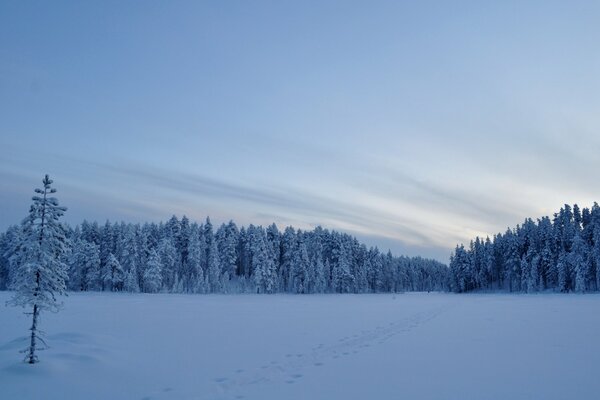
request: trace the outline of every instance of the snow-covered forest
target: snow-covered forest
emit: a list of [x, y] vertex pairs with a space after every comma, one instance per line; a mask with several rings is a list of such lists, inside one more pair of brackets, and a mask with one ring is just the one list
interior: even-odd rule
[[466, 250], [463, 245], [457, 246], [450, 262], [452, 278], [451, 285], [454, 291], [463, 292], [481, 289], [534, 292], [550, 289], [563, 292], [575, 291], [579, 292], [596, 291], [600, 289], [600, 207], [595, 202], [591, 209], [586, 208], [582, 210], [576, 205], [566, 205], [551, 218], [546, 216], [539, 219], [535, 222], [530, 218], [525, 220], [523, 224], [493, 237], [484, 239], [477, 237]]
[[[174, 216], [165, 223], [128, 224], [107, 222], [103, 225], [85, 221], [73, 228], [64, 224], [69, 250], [63, 260], [68, 266], [68, 288], [75, 291], [106, 291], [200, 293], [349, 293], [448, 290], [450, 278], [447, 266], [437, 261], [422, 258], [396, 257], [360, 243], [352, 236], [318, 227], [310, 232], [287, 227], [282, 233], [274, 224], [266, 228], [251, 225], [239, 229], [233, 221], [214, 229], [208, 217], [203, 224], [193, 223], [186, 217], [179, 219]], [[22, 227], [13, 226], [0, 235], [0, 289], [8, 289], [22, 253], [23, 237]]]

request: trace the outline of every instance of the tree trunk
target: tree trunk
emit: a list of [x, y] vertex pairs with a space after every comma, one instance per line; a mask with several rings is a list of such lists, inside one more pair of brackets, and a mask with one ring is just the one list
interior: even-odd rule
[[39, 311], [37, 304], [35, 304], [33, 310], [33, 320], [31, 330], [31, 338], [27, 356], [26, 359], [29, 364], [37, 363], [38, 359], [35, 353], [36, 349], [37, 341], [37, 323]]

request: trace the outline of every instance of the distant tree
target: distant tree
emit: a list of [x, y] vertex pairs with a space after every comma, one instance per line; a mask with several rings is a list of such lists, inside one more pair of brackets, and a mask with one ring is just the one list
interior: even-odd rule
[[340, 239], [339, 246], [336, 252], [336, 262], [333, 266], [332, 277], [332, 283], [334, 291], [340, 293], [352, 293], [354, 277], [352, 276], [350, 268], [351, 264], [351, 257], [342, 239]]
[[162, 285], [162, 266], [160, 258], [156, 250], [151, 250], [148, 260], [147, 266], [144, 272], [144, 282], [143, 286], [145, 292], [151, 293], [155, 293], [159, 291]]
[[53, 181], [46, 174], [43, 180], [43, 189], [35, 189], [36, 195], [32, 198], [33, 202], [30, 208], [28, 217], [24, 219], [21, 225], [23, 234], [19, 260], [13, 279], [12, 288], [16, 291], [9, 304], [16, 306], [32, 307], [32, 322], [29, 348], [24, 350], [27, 354], [25, 360], [31, 364], [38, 362], [38, 340], [45, 344], [39, 335], [38, 327], [39, 315], [42, 310], [58, 311], [62, 305], [55, 296], [66, 293], [67, 267], [62, 259], [68, 249], [64, 229], [58, 220], [65, 212], [67, 208], [59, 206], [58, 200], [50, 195], [57, 191], [51, 187]]
[[205, 251], [206, 266], [207, 276], [211, 292], [219, 292], [222, 290], [221, 267], [219, 256], [217, 243], [213, 232], [213, 228], [209, 218], [207, 218], [204, 227], [203, 234], [206, 246]]
[[265, 233], [262, 228], [255, 228], [251, 240], [252, 263], [253, 279], [258, 293], [273, 293], [277, 286], [277, 282], [276, 269], [273, 260], [273, 258], [269, 251], [269, 246], [267, 242]]
[[[172, 238], [168, 237], [164, 237], [158, 244], [158, 250], [163, 268], [162, 271], [162, 282], [166, 289], [178, 292], [173, 288], [179, 285], [178, 260], [177, 248], [174, 246]], [[197, 260], [193, 261], [190, 258], [188, 249], [188, 258], [187, 263], [188, 267], [195, 262], [193, 267], [194, 269], [201, 263]], [[193, 245], [193, 250], [200, 251], [199, 245]], [[196, 240], [195, 244], [197, 243], [197, 235], [195, 235], [190, 242], [191, 247], [194, 237]], [[175, 278], [177, 275], [177, 285], [175, 285]]]
[[221, 272], [225, 281], [231, 280], [235, 275], [237, 267], [238, 255], [238, 249], [239, 233], [237, 227], [233, 221], [230, 221], [227, 225], [223, 224], [219, 229], [216, 235], [219, 254], [220, 254], [221, 268]]
[[139, 279], [138, 281], [137, 273], [137, 269], [135, 265], [125, 274], [124, 289], [125, 291], [129, 292], [136, 293], [140, 292]]
[[121, 291], [123, 288], [125, 277], [124, 271], [122, 267], [116, 258], [111, 252], [107, 257], [106, 266], [104, 270], [104, 274], [102, 278], [104, 283], [105, 287], [112, 291]]
[[290, 289], [292, 293], [309, 293], [309, 285], [308, 272], [311, 266], [308, 256], [306, 245], [303, 241], [300, 241], [293, 254], [292, 262], [289, 281], [290, 283]]
[[454, 277], [452, 286], [455, 292], [465, 292], [473, 289], [471, 276], [470, 273], [470, 258], [468, 253], [462, 245], [456, 247], [455, 252], [451, 258], [450, 263], [450, 268]]
[[591, 272], [591, 266], [589, 260], [588, 249], [587, 245], [579, 233], [577, 233], [574, 239], [570, 256], [570, 261], [573, 266], [575, 275], [575, 290], [578, 292], [586, 292], [588, 289]]
[[99, 249], [97, 245], [86, 240], [78, 240], [73, 247], [72, 253], [69, 259], [70, 269], [70, 276], [69, 285], [71, 289], [85, 291], [98, 288], [98, 284], [101, 279]]

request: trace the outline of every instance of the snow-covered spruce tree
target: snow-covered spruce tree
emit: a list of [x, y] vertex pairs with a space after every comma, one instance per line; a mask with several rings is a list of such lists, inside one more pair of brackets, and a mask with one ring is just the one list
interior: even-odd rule
[[59, 206], [58, 200], [50, 195], [57, 191], [50, 186], [53, 182], [47, 174], [43, 180], [43, 189], [35, 189], [36, 195], [32, 198], [33, 202], [30, 208], [29, 215], [22, 221], [23, 242], [21, 248], [22, 253], [13, 278], [12, 288], [16, 291], [14, 295], [8, 303], [15, 306], [32, 307], [32, 322], [29, 347], [23, 351], [27, 353], [25, 361], [31, 364], [38, 362], [37, 351], [39, 342], [45, 345], [44, 341], [40, 338], [38, 327], [39, 317], [41, 310], [58, 311], [62, 304], [55, 297], [66, 293], [67, 265], [61, 260], [67, 249], [67, 242], [63, 227], [58, 221], [67, 208]]
[[152, 250], [149, 257], [146, 268], [144, 272], [144, 291], [150, 293], [155, 293], [159, 291], [162, 285], [162, 266], [159, 254], [156, 250]]
[[69, 290], [85, 291], [98, 289], [101, 285], [99, 282], [101, 278], [99, 250], [98, 246], [91, 242], [84, 240], [79, 240], [73, 244], [73, 250], [69, 258], [70, 269], [69, 274], [70, 278], [69, 283]]
[[102, 278], [104, 283], [105, 288], [111, 291], [120, 291], [123, 289], [125, 274], [122, 267], [116, 258], [111, 252], [107, 257], [105, 272]]
[[309, 288], [308, 271], [311, 267], [305, 242], [300, 240], [293, 254], [289, 280], [290, 286], [290, 291], [293, 293], [309, 293], [308, 286]]

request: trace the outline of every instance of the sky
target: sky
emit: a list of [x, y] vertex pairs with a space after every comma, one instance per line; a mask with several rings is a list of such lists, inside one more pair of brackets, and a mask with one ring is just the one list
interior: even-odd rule
[[457, 243], [507, 230], [527, 218], [553, 214], [565, 203], [589, 206], [600, 199], [600, 23], [600, 1], [578, 1], [317, 1], [55, 1], [0, 2], [0, 230], [20, 222], [27, 212], [33, 192], [47, 172], [54, 180], [60, 202], [69, 208], [65, 221], [161, 221], [178, 214], [201, 222], [208, 214], [216, 224], [233, 219], [239, 225], [274, 223], [308, 229], [318, 225], [356, 235], [360, 240], [397, 254], [420, 255], [446, 261]]

